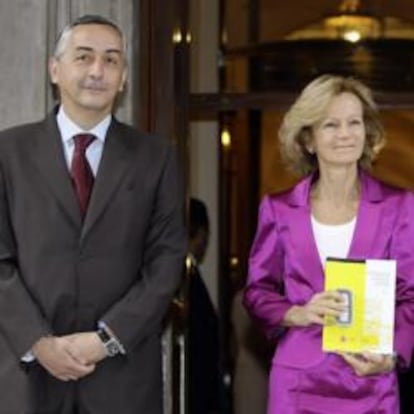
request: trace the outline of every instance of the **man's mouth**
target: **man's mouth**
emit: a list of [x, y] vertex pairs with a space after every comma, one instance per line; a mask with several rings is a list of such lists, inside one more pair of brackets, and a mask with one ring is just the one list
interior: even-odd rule
[[98, 92], [102, 92], [106, 90], [106, 86], [102, 84], [87, 83], [85, 84], [81, 84], [82, 89], [91, 90], [89, 91]]

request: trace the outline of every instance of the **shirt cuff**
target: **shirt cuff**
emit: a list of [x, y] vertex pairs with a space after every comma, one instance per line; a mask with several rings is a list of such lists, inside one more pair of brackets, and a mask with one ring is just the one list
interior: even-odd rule
[[30, 363], [36, 360], [36, 359], [32, 351], [30, 349], [21, 359], [20, 358], [21, 362], [27, 363]]

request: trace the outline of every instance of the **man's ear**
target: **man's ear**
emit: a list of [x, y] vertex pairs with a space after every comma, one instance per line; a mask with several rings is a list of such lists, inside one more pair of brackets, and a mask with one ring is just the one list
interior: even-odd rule
[[128, 70], [126, 66], [125, 69], [123, 71], [122, 78], [120, 86], [118, 90], [119, 92], [123, 92], [126, 85], [128, 73]]
[[49, 74], [50, 80], [52, 84], [57, 84], [58, 78], [58, 62], [56, 58], [55, 57], [51, 57], [49, 60], [48, 64]]

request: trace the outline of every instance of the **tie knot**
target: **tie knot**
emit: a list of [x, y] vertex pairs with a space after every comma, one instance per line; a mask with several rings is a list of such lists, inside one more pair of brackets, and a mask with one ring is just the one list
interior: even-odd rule
[[84, 133], [86, 134], [78, 134], [73, 137], [75, 145], [75, 151], [84, 152], [85, 152], [88, 146], [94, 141], [96, 137], [94, 135]]

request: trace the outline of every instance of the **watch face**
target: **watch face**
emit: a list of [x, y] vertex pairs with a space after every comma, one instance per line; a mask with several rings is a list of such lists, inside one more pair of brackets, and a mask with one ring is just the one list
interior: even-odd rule
[[105, 348], [107, 355], [110, 357], [117, 355], [120, 351], [119, 345], [116, 340], [112, 337], [103, 329], [99, 329], [98, 331], [98, 335], [102, 342]]
[[119, 348], [117, 343], [112, 339], [109, 342], [105, 343], [105, 346], [108, 356], [112, 357], [113, 356], [117, 355], [119, 352]]

